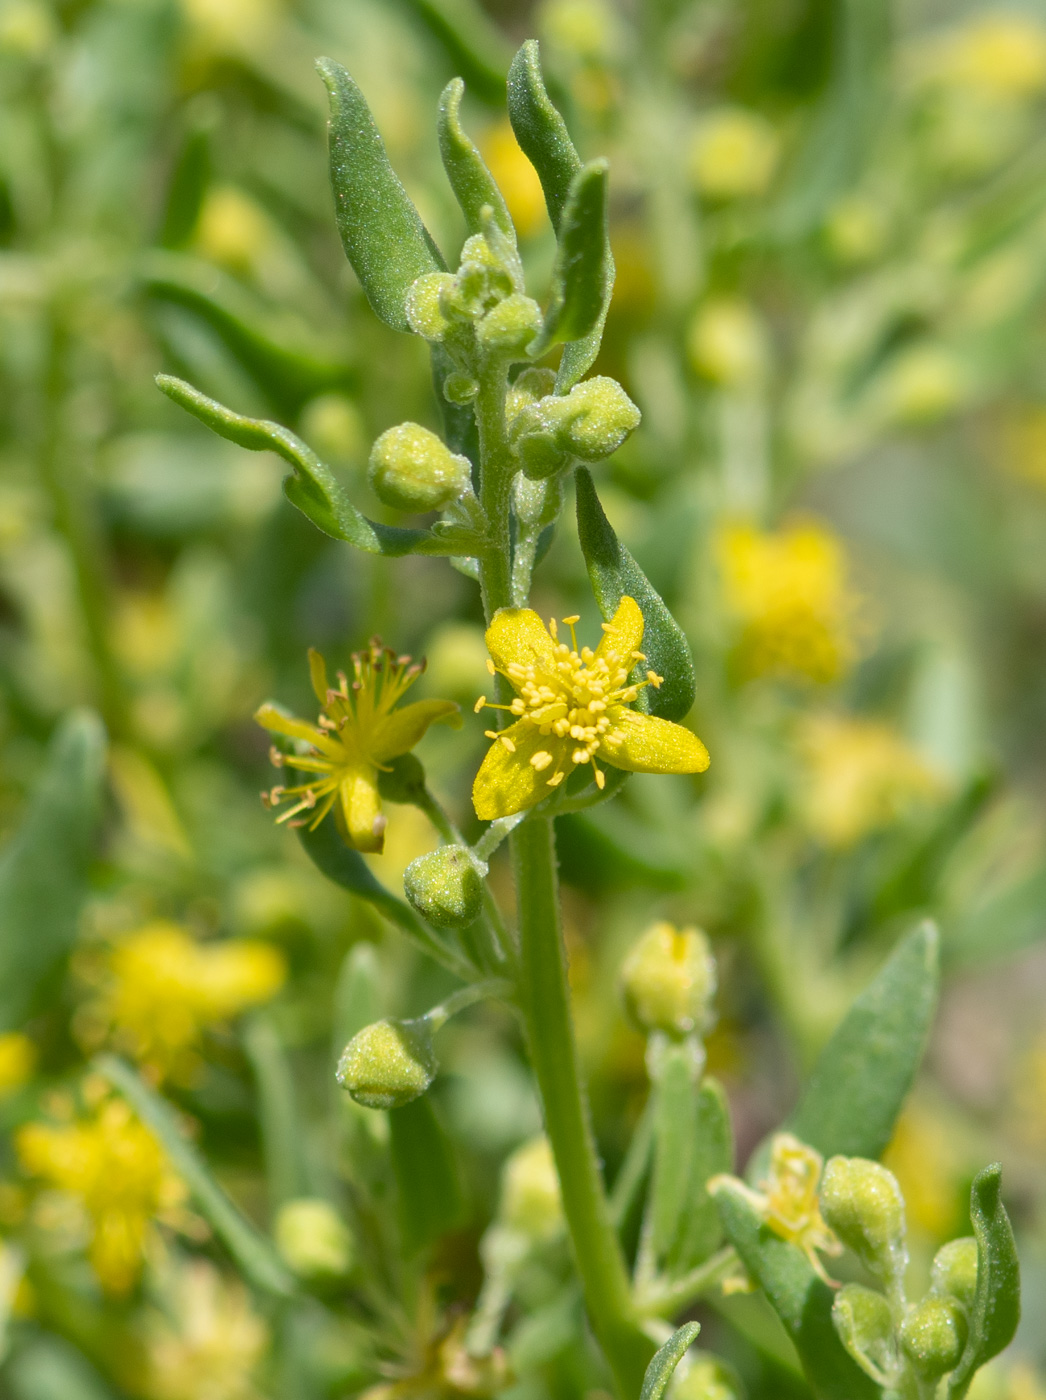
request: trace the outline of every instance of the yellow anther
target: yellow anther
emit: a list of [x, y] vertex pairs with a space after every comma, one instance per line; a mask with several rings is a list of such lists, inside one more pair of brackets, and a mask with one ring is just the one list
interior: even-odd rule
[[474, 706], [474, 713], [477, 714], [484, 708], [487, 702], [485, 695], [481, 695], [476, 702]]
[[540, 772], [545, 770], [553, 761], [552, 755], [548, 751], [542, 750], [531, 756], [530, 763], [535, 769]]
[[547, 781], [547, 785], [554, 788], [564, 781], [566, 775], [564, 771], [559, 771], [551, 778]]
[[504, 734], [500, 734], [498, 737], [505, 748], [510, 754], [516, 752], [516, 747], [513, 741]]
[[496, 668], [493, 659], [487, 658], [486, 665], [488, 672], [493, 677], [496, 673]]
[[579, 613], [574, 615], [571, 615], [562, 619], [565, 625], [574, 626], [580, 619]]

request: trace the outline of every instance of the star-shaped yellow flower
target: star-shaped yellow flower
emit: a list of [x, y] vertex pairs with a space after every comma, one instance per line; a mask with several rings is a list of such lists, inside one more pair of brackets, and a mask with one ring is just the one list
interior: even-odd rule
[[[350, 683], [344, 673], [338, 672], [339, 688], [329, 687], [325, 661], [315, 649], [309, 652], [312, 685], [323, 709], [316, 725], [286, 715], [269, 703], [262, 705], [254, 717], [265, 729], [308, 743], [310, 752], [285, 754], [273, 747], [270, 758], [277, 767], [288, 766], [316, 776], [311, 780], [292, 787], [275, 786], [265, 798], [273, 807], [288, 799], [298, 799], [277, 819], [315, 828], [334, 807], [340, 831], [354, 849], [377, 854], [383, 849], [386, 818], [381, 814], [377, 773], [388, 768], [390, 760], [411, 750], [435, 721], [455, 721], [460, 711], [455, 702], [435, 699], [419, 701], [398, 709], [396, 705], [424, 668], [380, 645], [376, 638], [367, 651], [353, 654], [354, 680]], [[298, 822], [292, 820], [307, 811], [311, 815]]]
[[[630, 708], [645, 684], [660, 685], [662, 678], [648, 670], [646, 682], [629, 683], [630, 672], [647, 658], [638, 650], [644, 630], [643, 612], [632, 598], [624, 595], [612, 620], [603, 624], [604, 636], [597, 649], [577, 648], [574, 626], [578, 617], [563, 619], [571, 631], [572, 647], [560, 642], [554, 620], [548, 629], [531, 609], [503, 609], [495, 615], [486, 634], [491, 674], [501, 673], [517, 693], [510, 705], [502, 706], [517, 719], [501, 732], [487, 731], [493, 742], [474, 781], [473, 800], [479, 818], [493, 820], [531, 807], [561, 784], [577, 766], [591, 763], [596, 784], [602, 789], [606, 780], [595, 756], [620, 769], [636, 772], [688, 773], [704, 771], [710, 763], [706, 748], [691, 730]], [[476, 712], [487, 705], [486, 697], [479, 697]]]

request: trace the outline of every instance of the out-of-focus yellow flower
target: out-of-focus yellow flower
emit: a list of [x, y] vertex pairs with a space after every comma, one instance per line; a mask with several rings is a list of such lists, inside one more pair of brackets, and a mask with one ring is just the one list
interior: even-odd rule
[[754, 386], [765, 378], [769, 362], [769, 348], [765, 328], [755, 309], [740, 299], [723, 297], [710, 300], [699, 309], [690, 326], [687, 344], [691, 363], [696, 372], [723, 386], [738, 388]]
[[19, 1032], [8, 1032], [0, 1034], [0, 1098], [18, 1090], [30, 1079], [36, 1064], [36, 1047], [27, 1036]]
[[960, 1224], [959, 1215], [960, 1187], [966, 1165], [957, 1150], [951, 1126], [937, 1114], [916, 1103], [911, 1103], [903, 1111], [882, 1160], [897, 1179], [906, 1204], [907, 1217], [910, 1224], [934, 1240], [948, 1238]]
[[803, 802], [803, 815], [808, 828], [824, 845], [841, 848], [850, 846], [870, 832], [885, 827], [942, 792], [942, 779], [889, 724], [837, 715], [820, 715], [807, 718], [800, 735], [800, 745], [808, 768]]
[[217, 186], [208, 192], [200, 213], [193, 244], [202, 255], [237, 272], [251, 271], [259, 256], [265, 253], [272, 243], [273, 233], [267, 215], [247, 194], [233, 186]]
[[841, 1254], [841, 1245], [821, 1216], [818, 1191], [823, 1165], [821, 1155], [789, 1133], [778, 1133], [772, 1139], [769, 1174], [755, 1191], [733, 1176], [716, 1176], [709, 1179], [708, 1188], [713, 1194], [721, 1183], [729, 1183], [734, 1190], [740, 1190], [760, 1213], [771, 1230], [803, 1251], [818, 1274], [828, 1280], [817, 1252], [835, 1256]]
[[264, 40], [272, 34], [280, 12], [279, 0], [182, 0], [183, 10], [201, 38], [206, 42], [235, 51]]
[[147, 1323], [148, 1394], [151, 1400], [256, 1400], [259, 1394], [252, 1377], [270, 1342], [265, 1324], [253, 1310], [248, 1293], [239, 1281], [227, 1282], [209, 1262], [198, 1259], [182, 1266], [165, 1291], [169, 1310], [153, 1315]]
[[841, 541], [824, 526], [806, 521], [769, 532], [741, 522], [728, 525], [719, 532], [717, 551], [726, 605], [739, 627], [736, 658], [745, 677], [768, 675], [803, 677], [823, 684], [838, 679], [855, 660], [859, 600], [848, 587], [846, 555]]
[[546, 209], [543, 191], [536, 171], [517, 143], [510, 124], [507, 119], [489, 128], [480, 143], [482, 154], [495, 181], [502, 193], [517, 231], [521, 238], [531, 237], [543, 227]]
[[1012, 474], [1042, 487], [1046, 487], [1046, 407], [1032, 406], [1015, 411], [1006, 420], [1001, 427], [999, 460]]
[[649, 669], [645, 683], [628, 682], [634, 666], [647, 660], [638, 649], [644, 630], [643, 614], [634, 599], [624, 595], [611, 622], [603, 624], [604, 636], [596, 651], [577, 647], [574, 625], [578, 617], [563, 619], [571, 631], [572, 647], [559, 641], [555, 620], [547, 627], [531, 609], [501, 609], [486, 632], [491, 674], [504, 674], [517, 694], [509, 706], [490, 705], [482, 695], [474, 708], [503, 708], [517, 719], [502, 732], [487, 731], [493, 742], [475, 780], [472, 796], [480, 819], [491, 820], [527, 809], [551, 793], [580, 765], [591, 764], [597, 787], [606, 782], [595, 756], [629, 772], [698, 773], [708, 768], [709, 756], [701, 741], [684, 727], [630, 708], [646, 684], [660, 685], [662, 679]]
[[832, 253], [841, 263], [858, 264], [872, 261], [884, 251], [889, 233], [889, 224], [881, 203], [865, 196], [853, 195], [838, 202], [831, 211], [825, 224], [825, 237]]
[[761, 194], [767, 187], [775, 171], [779, 153], [779, 140], [773, 125], [760, 115], [740, 108], [726, 108], [710, 114], [702, 120], [694, 136], [690, 164], [692, 176], [699, 191], [710, 198], [727, 199]]
[[613, 56], [620, 33], [618, 17], [613, 9], [603, 0], [543, 0], [538, 13], [538, 26], [543, 38], [562, 53], [592, 63], [606, 62]]
[[83, 1206], [90, 1222], [89, 1260], [104, 1290], [113, 1295], [127, 1294], [136, 1282], [153, 1221], [178, 1207], [185, 1200], [185, 1186], [173, 1172], [158, 1141], [121, 1099], [107, 1098], [100, 1102], [92, 1117], [61, 1124], [35, 1122], [24, 1125], [16, 1134], [15, 1146], [24, 1171], [75, 1197]]
[[913, 346], [898, 353], [880, 374], [875, 392], [886, 417], [891, 421], [903, 424], [918, 425], [937, 421], [960, 405], [967, 387], [966, 376], [955, 355], [942, 346], [925, 344]]
[[205, 1029], [224, 1023], [247, 1008], [267, 1001], [279, 990], [287, 973], [281, 952], [267, 943], [235, 939], [209, 945], [198, 943], [186, 930], [171, 922], [156, 921], [127, 936], [109, 955], [100, 994], [82, 1019], [88, 1041], [109, 1034], [116, 1045], [132, 1054], [158, 1079], [172, 1077], [181, 1083], [191, 1082], [200, 1064], [199, 1045]]
[[556, 1237], [563, 1229], [563, 1211], [559, 1180], [548, 1138], [542, 1135], [520, 1146], [505, 1162], [502, 1173], [499, 1219], [508, 1227], [533, 1240], [545, 1240]]
[[289, 788], [275, 786], [266, 797], [271, 806], [290, 798], [294, 804], [277, 819], [282, 822], [310, 813], [302, 822], [314, 830], [333, 807], [342, 836], [357, 850], [378, 853], [383, 850], [386, 821], [380, 810], [378, 775], [393, 758], [411, 751], [433, 722], [458, 722], [459, 706], [453, 701], [430, 699], [395, 708], [424, 668], [384, 647], [375, 639], [367, 651], [353, 654], [354, 679], [351, 685], [345, 675], [339, 672], [339, 689], [330, 688], [324, 659], [314, 649], [308, 652], [313, 690], [323, 709], [316, 725], [286, 715], [271, 704], [262, 705], [254, 717], [263, 728], [309, 745], [310, 752], [285, 754], [273, 748], [270, 755], [275, 767], [288, 766], [315, 775], [312, 780]]
[[1016, 1112], [1015, 1125], [1018, 1133], [1023, 1140], [1034, 1147], [1046, 1146], [1046, 1031], [1039, 1033], [1030, 1046], [1021, 1056], [1015, 1068], [1015, 1080], [1013, 1100]]
[[1029, 14], [997, 13], [977, 17], [948, 34], [941, 42], [932, 66], [940, 80], [960, 88], [972, 88], [992, 97], [1023, 98], [1039, 94], [1046, 86], [1046, 29]]
[[11, 0], [0, 13], [0, 52], [29, 57], [42, 56], [56, 37], [56, 27], [54, 19], [46, 6], [33, 0]]

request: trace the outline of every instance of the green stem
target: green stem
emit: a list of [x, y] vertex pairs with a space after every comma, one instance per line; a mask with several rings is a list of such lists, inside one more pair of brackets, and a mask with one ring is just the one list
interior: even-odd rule
[[511, 836], [519, 910], [521, 949], [520, 999], [527, 1031], [531, 1059], [543, 1103], [545, 1124], [556, 1163], [567, 1221], [591, 1322], [615, 1377], [620, 1394], [630, 1400], [639, 1395], [645, 1370], [656, 1349], [638, 1325], [621, 1248], [612, 1224], [581, 1079], [571, 1011], [564, 942], [561, 931], [552, 823], [546, 819], [530, 818]]
[[481, 476], [480, 500], [489, 524], [491, 547], [481, 564], [481, 584], [485, 613], [488, 623], [497, 610], [512, 603], [511, 576], [511, 486], [516, 467], [508, 440], [505, 421], [505, 400], [507, 389], [506, 366], [496, 359], [485, 366], [479, 377], [480, 388], [474, 405], [480, 444]]
[[737, 1266], [738, 1258], [732, 1246], [726, 1246], [689, 1272], [676, 1279], [665, 1281], [654, 1281], [637, 1297], [637, 1307], [642, 1314], [670, 1318], [692, 1305], [703, 1295], [722, 1282]]

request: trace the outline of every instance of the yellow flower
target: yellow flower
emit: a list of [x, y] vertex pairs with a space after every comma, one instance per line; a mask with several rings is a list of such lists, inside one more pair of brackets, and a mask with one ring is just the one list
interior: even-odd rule
[[264, 943], [237, 939], [202, 946], [185, 929], [167, 921], [156, 921], [127, 936], [109, 955], [102, 995], [88, 1010], [87, 1023], [93, 1023], [152, 1071], [157, 1080], [171, 1076], [183, 1084], [191, 1081], [199, 1064], [198, 1048], [204, 1029], [223, 1023], [247, 1008], [270, 999], [281, 987], [287, 971], [280, 951]]
[[720, 531], [717, 551], [727, 607], [739, 625], [737, 652], [742, 672], [747, 678], [763, 675], [802, 676], [821, 683], [834, 681], [849, 668], [856, 656], [855, 629], [858, 599], [848, 590], [845, 552], [839, 539], [819, 524], [810, 521], [767, 533], [747, 524], [730, 524]]
[[992, 97], [1018, 98], [1036, 95], [1046, 87], [1046, 29], [1030, 15], [998, 13], [979, 17], [960, 27], [945, 39], [940, 49], [939, 72], [944, 81], [959, 88], [972, 88]]
[[253, 1382], [253, 1374], [269, 1345], [265, 1323], [253, 1310], [247, 1290], [238, 1282], [227, 1283], [210, 1263], [197, 1259], [180, 1267], [164, 1295], [169, 1307], [148, 1319], [146, 1337], [148, 1368], [147, 1392], [151, 1400], [259, 1400], [260, 1394]]
[[696, 134], [691, 155], [691, 168], [694, 181], [701, 193], [713, 198], [724, 199], [763, 193], [772, 178], [778, 160], [778, 136], [772, 125], [758, 114], [740, 109], [727, 108], [711, 114], [703, 120]]
[[153, 1220], [182, 1203], [186, 1193], [181, 1180], [173, 1174], [160, 1143], [121, 1100], [110, 1098], [101, 1101], [93, 1117], [62, 1125], [35, 1122], [24, 1125], [15, 1136], [16, 1151], [25, 1171], [78, 1198], [87, 1213], [91, 1230], [88, 1255], [104, 1291], [114, 1295], [126, 1294], [136, 1282]]
[[[517, 721], [499, 733], [487, 732], [494, 741], [477, 775], [473, 790], [474, 808], [481, 819], [491, 820], [525, 810], [557, 788], [577, 766], [591, 763], [596, 784], [602, 789], [606, 778], [595, 762], [596, 753], [616, 768], [636, 772], [689, 773], [705, 771], [710, 761], [706, 748], [693, 733], [679, 725], [630, 709], [645, 684], [660, 685], [662, 678], [648, 670], [645, 683], [630, 683], [629, 676], [636, 663], [646, 659], [638, 649], [644, 630], [643, 614], [634, 599], [624, 596], [611, 622], [603, 624], [604, 637], [595, 652], [586, 646], [578, 652], [574, 627], [578, 617], [563, 619], [571, 631], [573, 647], [559, 641], [554, 619], [547, 630], [539, 616], [530, 609], [504, 609], [496, 614], [486, 634], [490, 672], [504, 675], [518, 694], [510, 705], [496, 706], [514, 715]], [[475, 706], [477, 714], [488, 703], [483, 695]]]
[[691, 363], [696, 372], [719, 384], [729, 387], [742, 388], [756, 385], [765, 378], [769, 360], [769, 349], [765, 330], [757, 314], [750, 304], [734, 298], [716, 298], [706, 303], [694, 318], [688, 333], [688, 350]]
[[354, 676], [352, 683], [339, 671], [339, 689], [329, 687], [325, 662], [315, 649], [309, 652], [312, 687], [323, 709], [316, 725], [285, 715], [272, 704], [263, 704], [254, 717], [265, 729], [309, 744], [310, 752], [285, 754], [273, 748], [270, 757], [277, 768], [285, 765], [316, 775], [313, 780], [290, 788], [273, 787], [266, 800], [274, 806], [286, 799], [297, 799], [277, 820], [285, 821], [309, 811], [308, 826], [314, 830], [333, 807], [343, 837], [357, 850], [378, 853], [383, 849], [386, 820], [379, 809], [378, 774], [395, 757], [409, 752], [419, 741], [433, 722], [455, 721], [460, 709], [454, 702], [434, 699], [419, 701], [397, 710], [396, 705], [424, 668], [382, 646], [375, 638], [367, 651], [353, 654]]
[[481, 143], [482, 153], [494, 179], [501, 191], [516, 229], [521, 238], [531, 237], [543, 227], [546, 209], [542, 187], [536, 171], [517, 143], [510, 124], [506, 119], [489, 129]]
[[925, 1105], [916, 1102], [908, 1104], [898, 1120], [893, 1136], [883, 1155], [883, 1162], [896, 1177], [901, 1188], [910, 1225], [933, 1240], [944, 1240], [962, 1228], [962, 1185], [968, 1165], [957, 1141], [954, 1123]]
[[735, 1190], [740, 1190], [774, 1233], [801, 1249], [819, 1275], [828, 1281], [817, 1251], [833, 1256], [841, 1254], [841, 1245], [821, 1216], [818, 1189], [823, 1166], [821, 1155], [789, 1133], [777, 1133], [772, 1140], [769, 1175], [755, 1191], [733, 1176], [717, 1176], [709, 1179], [708, 1188], [714, 1194], [718, 1184], [728, 1181]]
[[0, 1097], [13, 1093], [23, 1086], [31, 1076], [36, 1063], [36, 1049], [32, 1041], [21, 1032], [7, 1032], [0, 1034]]

